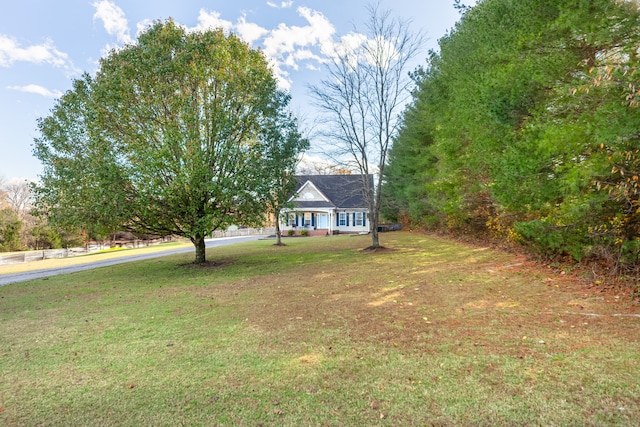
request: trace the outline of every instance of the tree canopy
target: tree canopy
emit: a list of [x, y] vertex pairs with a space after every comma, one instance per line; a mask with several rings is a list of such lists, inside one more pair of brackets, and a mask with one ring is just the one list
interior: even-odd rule
[[214, 230], [233, 224], [253, 225], [264, 222], [266, 198], [279, 167], [263, 159], [273, 143], [273, 119], [282, 115], [290, 98], [278, 92], [276, 81], [267, 61], [260, 51], [252, 49], [235, 35], [225, 35], [222, 31], [188, 32], [170, 20], [156, 23], [140, 35], [137, 43], [113, 51], [102, 60], [95, 76], [83, 75], [57, 103], [50, 115], [39, 121], [40, 137], [36, 139], [34, 152], [44, 165], [41, 183], [36, 189], [36, 206], [56, 224], [83, 228], [97, 236], [117, 230], [163, 235], [174, 234], [189, 238], [196, 247], [196, 263], [205, 262], [204, 238]]
[[402, 129], [392, 148], [384, 188], [387, 216], [408, 218], [411, 222], [467, 233], [488, 234], [501, 239], [519, 241], [545, 256], [569, 255], [574, 258], [597, 257], [611, 261], [615, 266], [640, 262], [640, 214], [638, 200], [640, 129], [638, 69], [640, 65], [640, 10], [636, 1], [608, 0], [533, 0], [519, 3], [510, 0], [486, 0], [463, 12], [460, 22], [439, 42], [440, 50], [430, 54], [427, 65], [413, 73], [418, 87], [403, 116]]
[[[283, 209], [293, 205], [289, 200], [296, 189], [296, 181], [295, 176], [296, 168], [300, 160], [299, 154], [309, 148], [309, 141], [300, 134], [297, 121], [291, 114], [286, 111], [282, 111], [273, 117], [271, 122], [266, 126], [266, 151], [263, 156], [266, 167], [271, 169], [271, 179], [266, 195], [266, 199], [268, 212], [273, 218], [276, 234], [276, 245], [282, 245], [280, 223], [280, 216]], [[280, 94], [284, 98], [281, 102], [288, 103], [288, 95]]]

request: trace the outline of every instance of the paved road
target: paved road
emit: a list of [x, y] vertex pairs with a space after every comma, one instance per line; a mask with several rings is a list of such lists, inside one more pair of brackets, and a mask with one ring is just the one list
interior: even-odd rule
[[[118, 258], [91, 262], [84, 264], [62, 267], [46, 269], [34, 270], [26, 272], [0, 275], [0, 286], [4, 285], [47, 277], [55, 275], [70, 273], [128, 262], [150, 259], [170, 255], [193, 252], [195, 247], [187, 247], [178, 249], [169, 249], [162, 251], [145, 254], [134, 255]], [[222, 246], [264, 238], [264, 236], [243, 236], [238, 237], [207, 239], [206, 244], [207, 248]]]

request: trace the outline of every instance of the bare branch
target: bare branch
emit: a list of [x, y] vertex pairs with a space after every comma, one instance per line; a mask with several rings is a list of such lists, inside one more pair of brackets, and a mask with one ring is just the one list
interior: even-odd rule
[[0, 195], [8, 206], [10, 208], [22, 219], [28, 212], [31, 207], [32, 197], [31, 190], [27, 181], [22, 181], [18, 182], [12, 182], [8, 183], [1, 188], [0, 189]]
[[363, 175], [363, 190], [369, 199], [370, 222], [374, 247], [379, 246], [377, 231], [379, 211], [381, 202], [380, 195], [381, 179], [375, 180], [375, 188], [370, 188], [372, 181], [366, 178], [369, 174], [382, 175], [392, 141], [398, 131], [401, 110], [409, 99], [413, 82], [407, 69], [409, 62], [420, 50], [424, 39], [421, 33], [413, 34], [409, 28], [409, 22], [392, 17], [389, 11], [380, 11], [377, 6], [369, 6], [367, 10], [369, 15], [366, 25], [366, 37], [352, 37], [335, 47], [332, 59], [327, 66], [328, 77], [310, 88], [310, 93], [322, 115], [323, 136], [330, 142], [329, 156], [340, 160], [343, 165]]

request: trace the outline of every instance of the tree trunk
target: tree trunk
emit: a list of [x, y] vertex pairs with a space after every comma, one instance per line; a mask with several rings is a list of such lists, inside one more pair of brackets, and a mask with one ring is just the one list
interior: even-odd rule
[[372, 230], [372, 248], [378, 248], [380, 247], [379, 240], [379, 235], [377, 224]]
[[190, 239], [195, 247], [195, 257], [194, 264], [204, 264], [206, 261], [205, 244], [204, 235], [198, 234]]
[[279, 217], [280, 213], [279, 211], [275, 213], [275, 221], [276, 241], [276, 245], [280, 246], [281, 244], [282, 246], [281, 237], [281, 233]]
[[371, 249], [376, 249], [380, 247], [379, 240], [379, 233], [378, 229], [379, 221], [379, 214], [376, 212], [372, 212], [370, 219], [371, 226], [371, 230], [372, 242]]

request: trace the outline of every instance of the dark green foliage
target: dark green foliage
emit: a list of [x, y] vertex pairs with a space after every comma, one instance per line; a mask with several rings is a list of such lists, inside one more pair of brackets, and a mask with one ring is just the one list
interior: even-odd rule
[[46, 224], [38, 224], [32, 229], [31, 233], [34, 243], [33, 249], [48, 249], [61, 248], [63, 243], [61, 235], [55, 231], [50, 225]]
[[22, 249], [20, 240], [21, 234], [22, 222], [14, 211], [9, 208], [0, 209], [0, 252], [13, 251], [17, 251]]
[[[291, 206], [289, 199], [295, 190], [296, 185], [295, 172], [300, 153], [309, 148], [309, 141], [301, 136], [296, 119], [286, 110], [276, 108], [277, 114], [273, 116], [271, 120], [264, 125], [265, 129], [264, 135], [265, 149], [263, 156], [264, 167], [269, 171], [270, 180], [264, 181], [268, 213], [272, 215], [276, 233], [277, 245], [281, 244], [280, 216], [283, 209]], [[290, 99], [289, 95], [279, 92], [275, 101], [281, 105], [287, 105]]]
[[[414, 104], [409, 106], [404, 113], [404, 123], [388, 154], [389, 162], [385, 174], [385, 180], [382, 189], [382, 201], [381, 214], [387, 220], [394, 222], [406, 222], [409, 218], [426, 225], [437, 221], [434, 210], [429, 202], [426, 185], [431, 179], [436, 159], [428, 150], [433, 141], [433, 129], [422, 108], [425, 102], [420, 96], [430, 93], [423, 91], [414, 93]], [[413, 76], [415, 81], [419, 84], [424, 81], [424, 70], [418, 70]]]
[[407, 215], [413, 223], [424, 223], [426, 218], [439, 218], [428, 223], [463, 232], [483, 233], [518, 241], [547, 256], [569, 255], [578, 260], [587, 257], [603, 257], [612, 262], [637, 262], [640, 231], [639, 179], [640, 171], [640, 85], [638, 81], [640, 37], [640, 13], [637, 2], [608, 0], [534, 0], [520, 3], [510, 0], [485, 0], [466, 12], [452, 31], [440, 41], [440, 52], [431, 54], [426, 68], [420, 72], [413, 103], [405, 111], [402, 131], [395, 143], [385, 178], [385, 195], [393, 216]]

